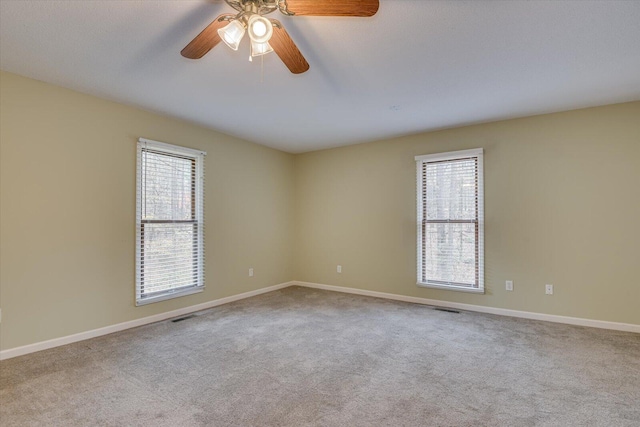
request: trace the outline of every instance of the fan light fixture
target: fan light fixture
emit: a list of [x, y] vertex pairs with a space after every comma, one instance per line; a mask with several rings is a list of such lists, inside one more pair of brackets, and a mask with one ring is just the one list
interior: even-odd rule
[[254, 57], [264, 55], [273, 52], [273, 48], [271, 46], [268, 42], [263, 43], [259, 43], [252, 41], [251, 44], [251, 56]]
[[273, 26], [271, 22], [266, 18], [256, 14], [254, 14], [249, 18], [248, 23], [248, 29], [249, 35], [252, 41], [258, 43], [267, 43], [272, 36], [273, 32]]
[[251, 42], [251, 57], [264, 55], [274, 51], [268, 42], [271, 38], [273, 34], [273, 25], [268, 19], [256, 14], [252, 14], [248, 19], [244, 17], [232, 20], [229, 24], [222, 28], [218, 29], [218, 33], [221, 39], [233, 50], [237, 50], [246, 30], [248, 32]]
[[241, 21], [237, 20], [232, 20], [229, 24], [222, 28], [218, 29], [218, 33], [220, 37], [229, 47], [235, 51], [238, 50], [239, 45], [245, 33], [245, 27]]

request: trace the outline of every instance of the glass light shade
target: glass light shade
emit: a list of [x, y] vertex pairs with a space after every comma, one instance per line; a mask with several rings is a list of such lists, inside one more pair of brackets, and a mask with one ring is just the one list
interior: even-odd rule
[[271, 22], [266, 18], [256, 14], [254, 14], [249, 18], [248, 25], [248, 32], [250, 37], [253, 42], [260, 43], [265, 43], [269, 41], [273, 33], [273, 26]]
[[243, 24], [237, 20], [232, 21], [226, 26], [217, 30], [220, 37], [230, 48], [234, 50], [238, 50], [239, 45], [245, 33], [245, 28]]
[[264, 55], [274, 51], [273, 50], [271, 46], [268, 42], [262, 43], [258, 43], [252, 40], [251, 45], [251, 56], [254, 57]]

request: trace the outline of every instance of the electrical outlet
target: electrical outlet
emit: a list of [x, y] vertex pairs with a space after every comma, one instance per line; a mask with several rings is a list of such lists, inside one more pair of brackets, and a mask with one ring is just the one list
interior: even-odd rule
[[546, 284], [545, 287], [545, 294], [550, 295], [554, 294], [553, 293], [553, 285], [551, 284]]
[[342, 267], [341, 265], [337, 265], [337, 273], [342, 273]]
[[249, 277], [253, 277], [254, 275], [254, 270], [251, 266], [249, 269]]
[[506, 290], [509, 291], [513, 291], [513, 281], [509, 280], [508, 280], [505, 282], [506, 286]]

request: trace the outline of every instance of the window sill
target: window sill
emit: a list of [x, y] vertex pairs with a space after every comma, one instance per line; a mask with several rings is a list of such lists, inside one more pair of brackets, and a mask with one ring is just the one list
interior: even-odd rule
[[136, 306], [141, 306], [171, 299], [189, 295], [197, 293], [203, 292], [205, 286], [200, 286], [196, 287], [191, 287], [187, 289], [174, 291], [175, 292], [161, 294], [156, 296], [146, 298], [136, 301]]
[[469, 293], [484, 294], [484, 288], [473, 288], [454, 286], [449, 286], [443, 285], [418, 282], [416, 286], [427, 288], [438, 289], [443, 290], [463, 292]]

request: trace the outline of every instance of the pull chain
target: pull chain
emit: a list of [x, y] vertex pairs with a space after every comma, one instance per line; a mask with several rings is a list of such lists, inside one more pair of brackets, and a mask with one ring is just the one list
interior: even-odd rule
[[[264, 83], [264, 54], [260, 55], [261, 66], [260, 83]], [[249, 58], [249, 62], [253, 62], [253, 57], [251, 53], [250, 52]]]

